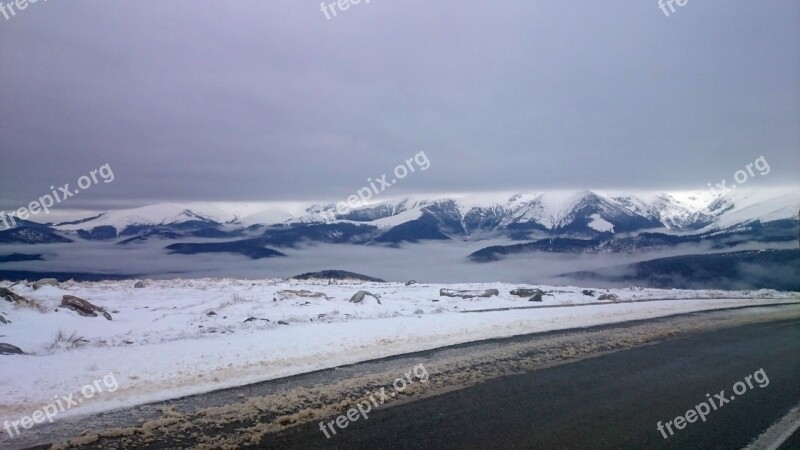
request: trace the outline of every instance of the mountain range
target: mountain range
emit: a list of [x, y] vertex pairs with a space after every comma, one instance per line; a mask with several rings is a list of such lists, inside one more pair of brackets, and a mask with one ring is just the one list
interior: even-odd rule
[[586, 282], [616, 285], [627, 283], [657, 287], [701, 286], [736, 289], [798, 289], [795, 279], [800, 278], [800, 253], [798, 249], [800, 188], [766, 188], [755, 190], [738, 189], [721, 196], [710, 192], [642, 192], [571, 191], [425, 196], [391, 199], [338, 213], [334, 204], [269, 203], [263, 210], [252, 204], [158, 204], [138, 208], [53, 215], [61, 220], [50, 222], [16, 219], [13, 227], [0, 230], [0, 279], [18, 280], [48, 277], [83, 280], [178, 276], [259, 276], [263, 274], [290, 274], [334, 268], [378, 275], [385, 279], [449, 277], [456, 280], [516, 279], [530, 283], [546, 279], [556, 282]]
[[[570, 191], [419, 197], [390, 200], [339, 213], [333, 204], [312, 204], [301, 210], [300, 214], [274, 210], [244, 215], [212, 204], [198, 205], [163, 204], [93, 213], [67, 222], [41, 223], [17, 219], [15, 227], [0, 231], [0, 243], [39, 244], [85, 241], [106, 241], [119, 245], [134, 245], [143, 241], [161, 240], [168, 252], [186, 254], [217, 252], [239, 253], [255, 259], [284, 256], [277, 248], [290, 248], [305, 243], [319, 243], [396, 246], [427, 241], [478, 241], [490, 239], [507, 239], [507, 245], [489, 246], [469, 256], [473, 261], [484, 262], [499, 259], [509, 254], [536, 251], [573, 253], [634, 252], [642, 249], [706, 241], [723, 248], [744, 242], [783, 242], [797, 239], [797, 214], [800, 209], [800, 196], [795, 188], [771, 188], [755, 191], [733, 191], [724, 196], [707, 192], [685, 193], [614, 193], [594, 191]], [[324, 220], [325, 213], [336, 220]]]

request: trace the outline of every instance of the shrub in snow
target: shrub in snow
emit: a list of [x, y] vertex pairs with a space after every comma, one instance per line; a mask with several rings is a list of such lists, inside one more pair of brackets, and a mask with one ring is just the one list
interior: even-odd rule
[[89, 341], [83, 337], [78, 335], [76, 331], [68, 335], [64, 330], [59, 330], [55, 336], [53, 342], [47, 346], [48, 351], [65, 350], [71, 350], [80, 348], [86, 345]]

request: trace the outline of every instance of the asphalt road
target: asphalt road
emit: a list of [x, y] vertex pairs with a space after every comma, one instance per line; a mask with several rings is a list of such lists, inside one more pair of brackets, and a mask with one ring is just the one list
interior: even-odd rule
[[[551, 449], [741, 449], [800, 402], [800, 319], [763, 324], [750, 325], [693, 335], [525, 374], [499, 378], [465, 389], [389, 408], [374, 410], [368, 420], [355, 421], [327, 440], [316, 423], [303, 425], [272, 436], [260, 443], [260, 448], [291, 449], [333, 448], [396, 449], [534, 448]], [[722, 390], [726, 398], [737, 397], [707, 414], [706, 422], [697, 420], [665, 439], [656, 427], [657, 422], [670, 421]], [[763, 389], [752, 379], [753, 387], [738, 397], [733, 391], [734, 384], [762, 368], [770, 382]]]

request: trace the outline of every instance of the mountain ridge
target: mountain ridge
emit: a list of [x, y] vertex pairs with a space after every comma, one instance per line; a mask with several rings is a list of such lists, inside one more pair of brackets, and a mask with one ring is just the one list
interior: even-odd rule
[[338, 243], [368, 243], [397, 244], [430, 240], [478, 240], [488, 237], [505, 237], [517, 241], [533, 241], [556, 237], [574, 239], [606, 239], [649, 232], [699, 234], [739, 227], [752, 223], [796, 218], [800, 205], [800, 189], [785, 188], [732, 192], [724, 196], [706, 192], [659, 192], [632, 194], [584, 190], [412, 197], [386, 201], [337, 213], [334, 204], [313, 204], [279, 223], [253, 221], [254, 217], [269, 218], [282, 217], [281, 212], [255, 213], [244, 216], [213, 204], [187, 205], [172, 203], [152, 205], [139, 208], [92, 213], [89, 217], [53, 225], [23, 221], [16, 227], [0, 231], [0, 242], [24, 242], [29, 235], [31, 242], [65, 242], [73, 237], [88, 240], [111, 240], [126, 236], [124, 244], [151, 239], [207, 238], [212, 239], [244, 239], [259, 238], [269, 245], [294, 245], [305, 240]]

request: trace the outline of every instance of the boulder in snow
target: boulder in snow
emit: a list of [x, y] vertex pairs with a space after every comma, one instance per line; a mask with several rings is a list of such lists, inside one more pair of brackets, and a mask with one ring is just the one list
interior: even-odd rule
[[441, 288], [440, 291], [440, 296], [457, 297], [465, 299], [472, 298], [486, 298], [499, 295], [499, 291], [496, 289], [487, 289], [483, 291], [479, 290], [458, 290]]
[[511, 295], [522, 297], [529, 297], [534, 296], [538, 294], [543, 296], [544, 292], [540, 289], [536, 288], [532, 289], [528, 288], [520, 288], [509, 291]]
[[97, 317], [98, 312], [102, 314], [107, 320], [112, 320], [112, 316], [107, 312], [105, 308], [99, 307], [86, 300], [70, 295], [64, 295], [60, 306], [70, 309], [85, 317]]
[[20, 355], [25, 354], [21, 349], [15, 346], [8, 344], [4, 343], [0, 343], [0, 355]]
[[20, 304], [31, 306], [35, 306], [35, 302], [28, 299], [17, 294], [6, 288], [0, 288], [0, 298], [3, 298], [11, 303]]
[[369, 291], [361, 290], [356, 293], [350, 298], [349, 302], [354, 303], [362, 303], [367, 295], [371, 296], [377, 300], [378, 304], [381, 304], [380, 297], [379, 295], [370, 293]]
[[37, 281], [36, 281], [31, 284], [31, 285], [35, 291], [36, 290], [44, 286], [51, 286], [58, 287], [59, 283], [57, 279], [53, 278], [43, 278]]
[[281, 290], [276, 293], [278, 299], [283, 300], [294, 298], [323, 298], [327, 300], [331, 300], [326, 294], [319, 292], [314, 292], [306, 290]]

